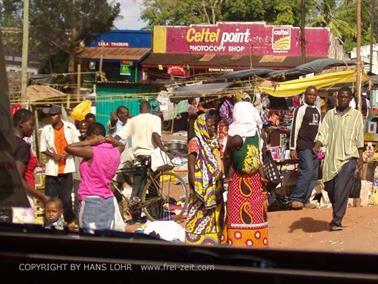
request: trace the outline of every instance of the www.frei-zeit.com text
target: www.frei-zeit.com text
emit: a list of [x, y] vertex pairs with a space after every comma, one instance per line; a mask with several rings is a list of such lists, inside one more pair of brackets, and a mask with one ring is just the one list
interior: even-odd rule
[[141, 264], [113, 263], [22, 263], [18, 264], [18, 271], [211, 271], [215, 270], [215, 266], [213, 265], [180, 264], [173, 264], [169, 263], [159, 264]]

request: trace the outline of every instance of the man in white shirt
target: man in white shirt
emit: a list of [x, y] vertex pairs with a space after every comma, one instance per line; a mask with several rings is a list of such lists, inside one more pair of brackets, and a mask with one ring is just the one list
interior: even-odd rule
[[73, 180], [72, 173], [76, 172], [74, 158], [63, 150], [68, 145], [74, 143], [79, 142], [77, 131], [74, 125], [61, 119], [61, 107], [53, 104], [48, 113], [50, 115], [51, 123], [44, 126], [41, 133], [40, 144], [40, 151], [45, 154], [47, 159], [46, 166], [45, 192], [48, 197], [53, 198], [58, 197], [63, 202], [64, 218], [67, 223], [73, 223], [75, 216], [72, 207], [71, 195], [73, 184]]
[[[150, 157], [155, 147], [159, 147], [163, 152], [165, 150], [161, 140], [161, 118], [150, 113], [151, 109], [149, 103], [146, 101], [142, 101], [140, 107], [140, 114], [129, 120], [126, 125], [114, 138], [125, 140], [130, 137], [132, 141], [132, 153], [136, 160], [145, 160]], [[143, 189], [146, 182], [147, 170], [144, 166], [136, 170], [133, 181], [133, 188], [131, 198], [135, 197], [142, 198]], [[134, 223], [140, 221], [140, 212], [133, 214], [133, 221], [129, 223]]]
[[130, 116], [129, 109], [126, 107], [122, 105], [117, 108], [115, 115], [112, 114], [109, 127], [109, 134], [114, 136], [118, 134], [125, 126], [130, 118]]

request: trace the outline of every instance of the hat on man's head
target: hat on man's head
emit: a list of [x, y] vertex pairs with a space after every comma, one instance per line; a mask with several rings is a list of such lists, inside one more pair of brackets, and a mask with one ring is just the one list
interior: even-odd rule
[[48, 114], [51, 115], [57, 114], [61, 114], [62, 112], [61, 106], [55, 105], [51, 105], [53, 106], [49, 109]]

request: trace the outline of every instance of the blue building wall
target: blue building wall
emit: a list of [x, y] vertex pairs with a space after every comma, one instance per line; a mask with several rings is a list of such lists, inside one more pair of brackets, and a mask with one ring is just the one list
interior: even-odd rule
[[128, 47], [133, 48], [151, 48], [152, 38], [152, 32], [145, 30], [113, 30], [109, 32], [104, 34], [103, 34], [90, 43], [90, 47], [97, 47], [99, 42], [103, 41], [106, 42], [128, 42]]
[[[100, 35], [94, 40], [90, 43], [90, 47], [97, 47], [100, 42], [111, 43], [128, 43], [127, 47], [132, 48], [151, 48], [152, 42], [152, 32], [147, 30], [113, 30], [111, 31]], [[130, 69], [131, 73], [130, 75], [120, 75], [120, 66], [121, 62], [118, 60], [112, 60], [104, 59], [103, 70], [110, 81], [122, 81], [137, 82], [141, 80], [141, 69], [140, 62], [136, 61], [132, 61]], [[83, 59], [85, 61], [96, 61], [96, 70], [100, 69], [99, 68], [99, 60], [95, 60]]]

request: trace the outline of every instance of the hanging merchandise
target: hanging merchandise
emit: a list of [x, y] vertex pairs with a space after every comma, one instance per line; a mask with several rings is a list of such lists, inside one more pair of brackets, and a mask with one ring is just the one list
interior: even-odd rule
[[174, 109], [173, 104], [170, 100], [168, 94], [168, 92], [162, 91], [158, 94], [157, 100], [160, 104], [160, 111], [162, 112], [164, 121], [166, 121], [172, 119], [174, 113]]

